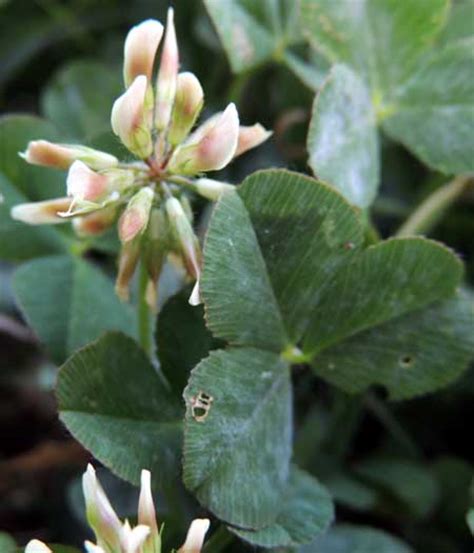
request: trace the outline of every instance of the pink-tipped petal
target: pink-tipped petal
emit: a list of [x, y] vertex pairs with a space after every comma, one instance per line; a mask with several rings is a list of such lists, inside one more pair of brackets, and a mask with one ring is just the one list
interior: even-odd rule
[[99, 546], [105, 543], [110, 547], [114, 547], [118, 549], [120, 545], [120, 534], [122, 525], [110, 503], [102, 487], [97, 479], [95, 471], [91, 464], [89, 464], [86, 471], [83, 476], [82, 483], [83, 490], [86, 506], [86, 513], [87, 519], [96, 536], [96, 540]]
[[151, 133], [151, 124], [149, 116], [149, 107], [147, 104], [148, 81], [146, 76], [140, 74], [133, 82], [126, 92], [116, 100], [112, 108], [111, 121], [112, 128], [115, 134], [119, 136], [123, 144], [133, 153], [137, 156], [143, 159], [147, 158], [151, 153], [153, 148]]
[[153, 189], [146, 187], [139, 190], [130, 200], [119, 221], [118, 228], [120, 240], [123, 243], [129, 242], [145, 231], [148, 224], [154, 196]]
[[207, 519], [195, 519], [191, 524], [187, 534], [186, 541], [178, 551], [178, 553], [199, 553], [201, 552], [205, 537], [210, 525], [210, 521]]
[[37, 202], [18, 204], [11, 209], [11, 217], [16, 220], [20, 221], [24, 223], [33, 225], [44, 224], [57, 224], [64, 223], [65, 219], [58, 214], [68, 210], [71, 204], [71, 198], [57, 198], [55, 199]]
[[126, 38], [124, 46], [124, 78], [125, 86], [128, 87], [138, 75], [145, 75], [149, 81], [151, 80], [153, 67], [155, 56], [163, 34], [163, 25], [158, 21], [153, 19], [149, 19], [133, 27], [129, 32]]
[[157, 79], [156, 88], [155, 125], [158, 130], [162, 131], [166, 129], [170, 121], [172, 109], [175, 97], [178, 71], [179, 67], [179, 58], [178, 47], [174, 22], [174, 11], [169, 7], [167, 17], [166, 34], [162, 53], [160, 66]]
[[239, 122], [238, 114], [235, 106], [232, 102], [222, 114], [206, 122], [194, 132], [182, 146], [176, 149], [167, 168], [172, 172], [191, 175], [202, 172], [222, 169], [233, 159], [238, 144]]
[[21, 152], [20, 155], [26, 161], [31, 164], [56, 168], [61, 169], [66, 169], [72, 164], [75, 159], [70, 150], [58, 144], [55, 144], [45, 140], [37, 140], [33, 141], [30, 141], [25, 152]]
[[118, 159], [110, 154], [80, 145], [70, 144], [58, 144], [50, 142], [46, 140], [29, 141], [26, 151], [19, 153], [21, 157], [31, 164], [56, 168], [61, 169], [68, 169], [74, 161], [79, 160], [85, 162], [90, 167], [94, 169], [102, 169], [118, 165]]
[[238, 143], [235, 155], [236, 157], [253, 148], [261, 144], [269, 138], [272, 134], [272, 132], [265, 129], [261, 124], [258, 123], [251, 126], [240, 126], [239, 130]]
[[100, 200], [107, 194], [108, 188], [108, 178], [104, 175], [94, 172], [84, 163], [80, 161], [75, 161], [71, 166], [68, 173], [66, 182], [68, 195], [79, 201], [88, 201], [92, 202]]
[[[116, 206], [109, 206], [104, 208], [82, 216], [74, 217], [72, 221], [73, 228], [76, 234], [80, 237], [90, 237], [100, 235], [110, 228], [115, 221], [116, 217]], [[62, 220], [65, 221], [64, 217]]]

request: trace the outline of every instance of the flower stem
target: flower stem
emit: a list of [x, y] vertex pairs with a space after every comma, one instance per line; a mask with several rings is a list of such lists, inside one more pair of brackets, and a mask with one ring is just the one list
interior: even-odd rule
[[139, 343], [150, 359], [153, 360], [152, 339], [152, 315], [151, 310], [146, 300], [146, 290], [148, 282], [148, 277], [145, 265], [144, 265], [143, 261], [140, 266], [139, 285], [139, 294], [137, 306], [138, 326]]
[[173, 175], [168, 177], [168, 180], [173, 183], [186, 187], [195, 192], [197, 192], [196, 186], [193, 180], [179, 175]]
[[398, 444], [403, 448], [406, 455], [415, 458], [421, 458], [421, 453], [420, 448], [413, 438], [410, 436], [399, 422], [386, 403], [378, 398], [373, 393], [368, 393], [365, 398], [365, 405], [368, 409], [379, 421]]
[[454, 178], [454, 179], [435, 191], [422, 202], [401, 226], [395, 236], [400, 237], [419, 234], [426, 234], [435, 226], [444, 213], [461, 195], [466, 190], [468, 186], [473, 184], [473, 175], [461, 175]]

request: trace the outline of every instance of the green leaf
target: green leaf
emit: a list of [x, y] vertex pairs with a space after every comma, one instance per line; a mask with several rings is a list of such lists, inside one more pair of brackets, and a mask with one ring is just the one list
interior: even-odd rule
[[188, 381], [190, 371], [212, 350], [222, 346], [222, 342], [215, 339], [205, 325], [203, 306], [191, 306], [188, 302], [190, 291], [188, 287], [168, 300], [159, 314], [156, 330], [156, 340], [161, 369], [174, 390], [180, 395]]
[[394, 90], [410, 76], [421, 56], [434, 40], [444, 23], [449, 9], [449, 0], [365, 0], [355, 2], [351, 0], [301, 0], [301, 24], [311, 44], [325, 55], [333, 62], [344, 62], [356, 69], [368, 82], [374, 94], [381, 98], [381, 103], [385, 103], [392, 95]]
[[300, 548], [297, 553], [413, 553], [413, 550], [401, 541], [394, 537], [384, 532], [368, 527], [342, 524], [335, 527], [323, 537], [317, 539], [312, 545]]
[[205, 260], [201, 289], [206, 306], [207, 323], [214, 334], [235, 344], [254, 346], [279, 352], [301, 338], [322, 297], [322, 291], [331, 280], [339, 267], [353, 257], [362, 243], [362, 230], [355, 212], [336, 191], [316, 180], [286, 171], [270, 170], [258, 172], [247, 178], [239, 188], [239, 193], [232, 192], [225, 195], [215, 208], [205, 243]]
[[[281, 497], [289, 475], [289, 462], [291, 454], [292, 426], [291, 389], [287, 364], [277, 354], [250, 348], [237, 348], [224, 351], [214, 351], [192, 371], [188, 385], [184, 392], [187, 409], [185, 425], [184, 454], [184, 483], [195, 494], [199, 501], [224, 521], [237, 526], [252, 529], [273, 523], [277, 515]], [[206, 413], [196, 407], [196, 401], [203, 393], [210, 397], [210, 407]]]
[[442, 521], [443, 526], [448, 528], [452, 534], [460, 536], [464, 535], [466, 531], [464, 517], [471, 504], [470, 490], [470, 486], [474, 473], [474, 468], [472, 464], [460, 458], [448, 456], [437, 459], [433, 466], [433, 472], [439, 484], [441, 492], [437, 510], [437, 520]]
[[474, 73], [472, 69], [474, 61], [474, 38], [459, 41], [444, 48], [437, 48], [419, 70], [399, 92], [396, 103], [395, 113], [384, 122], [384, 128], [390, 136], [402, 142], [416, 154], [419, 158], [430, 166], [445, 173], [460, 173], [474, 170], [474, 134], [471, 130], [474, 126]]
[[134, 320], [130, 307], [120, 302], [115, 294], [113, 284], [103, 273], [89, 263], [76, 258], [65, 256], [54, 256], [31, 261], [21, 266], [16, 272], [14, 278], [14, 289], [23, 312], [56, 363], [61, 363], [76, 349], [99, 337], [106, 330], [121, 330], [133, 335], [135, 327]]
[[421, 238], [389, 239], [369, 247], [351, 262], [346, 264], [331, 280], [325, 288], [311, 325], [308, 330], [304, 344], [304, 352], [312, 354], [356, 333], [409, 312], [417, 310], [434, 302], [438, 299], [451, 296], [459, 284], [463, 270], [461, 262], [449, 249], [435, 242]]
[[355, 473], [368, 483], [374, 485], [386, 493], [392, 498], [396, 499], [398, 503], [393, 507], [396, 513], [402, 512], [418, 519], [426, 517], [434, 507], [439, 497], [439, 488], [437, 482], [425, 465], [402, 459], [374, 457], [361, 462], [354, 469]]
[[203, 0], [218, 33], [230, 62], [233, 72], [238, 73], [252, 68], [282, 55], [286, 46], [299, 40], [297, 4], [292, 0], [262, 0], [258, 2], [251, 0], [228, 0], [224, 3], [220, 0]]
[[[236, 344], [291, 354], [292, 347], [303, 342], [304, 361], [322, 353], [315, 363], [317, 373], [351, 392], [381, 380], [397, 398], [434, 389], [449, 382], [463, 370], [472, 347], [468, 338], [470, 318], [465, 306], [458, 307], [464, 315], [456, 322], [456, 332], [449, 323], [433, 330], [427, 314], [422, 327], [428, 329], [427, 336], [437, 333], [435, 342], [416, 337], [428, 350], [423, 355], [430, 359], [433, 345], [445, 350], [441, 358], [452, 363], [449, 371], [439, 362], [413, 373], [406, 372], [406, 386], [398, 386], [400, 356], [405, 356], [405, 350], [393, 355], [392, 341], [409, 346], [410, 331], [401, 322], [398, 327], [395, 319], [420, 310], [439, 300], [452, 296], [462, 277], [462, 264], [450, 250], [434, 242], [421, 238], [392, 239], [362, 250], [361, 227], [354, 212], [338, 193], [318, 181], [284, 171], [263, 171], [248, 177], [237, 192], [225, 194], [216, 206], [209, 228], [204, 252], [205, 260], [201, 284], [208, 325], [215, 335]], [[329, 360], [324, 364], [325, 349], [350, 338], [351, 351], [338, 374]], [[360, 342], [372, 346], [375, 335], [383, 337], [384, 350], [376, 350], [373, 369], [367, 367], [367, 351], [361, 345], [358, 356], [351, 354]], [[378, 362], [385, 351], [390, 355], [397, 370], [382, 370]], [[392, 320], [395, 330], [384, 340], [384, 330]], [[335, 351], [344, 359], [345, 348], [329, 350], [328, 356]], [[378, 326], [366, 341], [363, 332]], [[354, 376], [350, 369], [355, 363], [359, 364]]]
[[[291, 407], [287, 405], [288, 377], [284, 359], [296, 362], [309, 361], [315, 353], [353, 335], [429, 305], [442, 298], [452, 295], [461, 278], [462, 264], [448, 249], [426, 239], [418, 238], [392, 240], [364, 249], [362, 228], [356, 212], [336, 190], [315, 180], [285, 171], [272, 170], [254, 173], [237, 190], [225, 193], [216, 205], [209, 227], [204, 250], [204, 266], [201, 283], [207, 322], [214, 335], [241, 347], [213, 353], [193, 370], [185, 396], [187, 407], [184, 478], [187, 486], [205, 506], [231, 525], [250, 530], [272, 525], [278, 515], [275, 508], [288, 471], [289, 449], [286, 438], [291, 421]], [[304, 352], [295, 349], [303, 340]]]
[[332, 184], [346, 197], [349, 202], [359, 207], [366, 207], [372, 203], [376, 194], [380, 176], [378, 139], [375, 116], [369, 92], [364, 83], [351, 69], [343, 65], [336, 65], [332, 69], [323, 86], [314, 101], [307, 142], [310, 166], [318, 177]]
[[30, 201], [36, 201], [48, 199], [55, 197], [65, 196], [66, 189], [64, 172], [46, 168], [29, 165], [18, 154], [26, 149], [29, 140], [44, 139], [58, 142], [59, 138], [57, 130], [48, 122], [38, 117], [26, 115], [8, 115], [0, 118], [0, 172]]
[[4, 532], [0, 532], [0, 551], [3, 553], [15, 553], [17, 549], [17, 546], [15, 540], [8, 534]]
[[463, 0], [459, 2], [455, 2], [451, 8], [449, 19], [446, 25], [438, 39], [438, 43], [446, 44], [466, 38], [474, 36], [474, 0]]
[[334, 510], [331, 498], [326, 489], [313, 477], [301, 470], [293, 468], [284, 494], [280, 501], [281, 510], [273, 524], [260, 530], [255, 531], [243, 530], [231, 527], [228, 528], [237, 535], [250, 543], [264, 547], [291, 546], [296, 546], [309, 543], [317, 536], [325, 532], [334, 518]]
[[31, 226], [12, 219], [10, 213], [12, 207], [20, 203], [27, 202], [28, 198], [18, 191], [4, 175], [0, 172], [0, 190], [3, 200], [0, 204], [0, 258], [9, 261], [22, 261], [35, 257], [64, 252], [65, 244], [61, 236], [53, 226]]
[[286, 51], [283, 58], [285, 64], [300, 80], [304, 84], [309, 88], [315, 91], [319, 89], [323, 84], [327, 70], [326, 68], [319, 67], [314, 63], [310, 63], [305, 61], [296, 55], [289, 51]]
[[466, 519], [467, 524], [472, 535], [474, 536], [474, 507], [467, 512]]
[[111, 332], [74, 354], [65, 364], [59, 373], [57, 389], [60, 417], [68, 429], [96, 458], [122, 478], [135, 484], [139, 482], [141, 468], [150, 469], [156, 487], [179, 475], [181, 434], [181, 406], [164, 386], [144, 353], [132, 339], [121, 333]]
[[327, 487], [335, 501], [346, 507], [350, 508], [357, 511], [365, 511], [373, 509], [377, 502], [377, 493], [370, 487], [362, 483], [349, 475], [338, 472], [324, 479], [324, 483]]
[[391, 399], [404, 399], [433, 391], [448, 384], [457, 378], [474, 356], [474, 337], [472, 330], [474, 323], [474, 310], [472, 300], [463, 293], [458, 293], [455, 297], [401, 317], [372, 329], [361, 332], [346, 340], [322, 352], [312, 364], [317, 374], [337, 386], [350, 393], [360, 392], [373, 384], [380, 384], [388, 389]]
[[63, 69], [56, 75], [48, 86], [42, 97], [42, 104], [43, 110], [47, 117], [52, 120], [68, 139], [80, 140], [110, 129], [110, 116], [113, 102], [122, 92], [122, 86], [120, 70], [98, 62], [86, 61], [78, 61], [70, 64]]

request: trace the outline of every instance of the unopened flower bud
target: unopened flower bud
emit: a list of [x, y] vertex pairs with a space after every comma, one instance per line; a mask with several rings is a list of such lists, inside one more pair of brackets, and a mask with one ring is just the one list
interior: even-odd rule
[[173, 108], [171, 124], [168, 134], [168, 142], [174, 146], [178, 145], [186, 138], [193, 126], [203, 106], [204, 95], [203, 90], [196, 76], [189, 72], [179, 73], [177, 80], [176, 95]]
[[24, 553], [52, 553], [52, 550], [42, 542], [38, 540], [34, 539], [33, 539], [26, 545]]
[[191, 524], [190, 528], [189, 528], [185, 542], [182, 546], [178, 551], [178, 553], [200, 553], [204, 542], [205, 536], [208, 530], [211, 522], [207, 519], [195, 519]]
[[96, 536], [97, 544], [108, 551], [120, 551], [120, 537], [122, 525], [111, 505], [103, 489], [97, 479], [94, 468], [89, 464], [82, 480], [83, 490], [86, 506], [86, 513], [87, 519]]
[[157, 304], [157, 287], [168, 249], [169, 245], [169, 234], [167, 222], [165, 214], [161, 209], [152, 209], [149, 222], [143, 242], [142, 247], [143, 258], [149, 279], [146, 291], [146, 300], [151, 309], [155, 311]]
[[64, 223], [65, 219], [58, 214], [68, 210], [71, 204], [72, 199], [67, 197], [37, 202], [18, 204], [11, 209], [11, 217], [16, 220], [32, 225], [43, 224], [55, 224]]
[[68, 195], [73, 197], [77, 201], [85, 201], [94, 202], [104, 198], [108, 191], [108, 180], [107, 176], [98, 173], [90, 169], [87, 165], [80, 161], [75, 161], [71, 166], [68, 173], [66, 182]]
[[149, 19], [132, 28], [127, 35], [124, 47], [124, 78], [125, 86], [128, 87], [138, 75], [145, 75], [149, 82], [151, 78], [155, 56], [163, 34], [163, 25], [158, 21], [153, 19]]
[[177, 41], [174, 23], [174, 11], [169, 7], [167, 17], [166, 34], [162, 53], [160, 66], [157, 79], [156, 88], [155, 125], [159, 132], [166, 129], [170, 121], [173, 104], [175, 99], [177, 78], [179, 63], [179, 58]]
[[166, 200], [166, 211], [171, 224], [171, 227], [178, 243], [179, 248], [182, 254], [188, 273], [194, 278], [198, 279], [200, 275], [200, 260], [201, 256], [199, 244], [188, 218], [179, 200], [173, 197]]
[[153, 189], [146, 187], [139, 190], [130, 200], [120, 219], [118, 228], [120, 240], [123, 243], [129, 242], [145, 231], [148, 224], [149, 218], [154, 196]]
[[240, 126], [239, 128], [238, 143], [234, 158], [259, 145], [268, 139], [272, 135], [272, 131], [267, 131], [261, 124], [257, 123], [251, 126]]
[[150, 532], [150, 530], [147, 526], [139, 525], [132, 529], [126, 520], [121, 530], [121, 548], [119, 551], [122, 553], [142, 553], [142, 547]]
[[151, 154], [153, 147], [151, 132], [150, 110], [148, 104], [148, 83], [146, 75], [139, 75], [133, 82], [126, 92], [116, 100], [112, 108], [111, 121], [112, 128], [115, 134], [119, 136], [124, 145], [133, 153], [141, 158], [146, 158]]
[[116, 206], [107, 206], [107, 207], [79, 217], [75, 217], [72, 222], [73, 228], [76, 233], [79, 237], [90, 237], [100, 235], [112, 226], [116, 218], [117, 210]]
[[142, 553], [161, 553], [161, 539], [156, 519], [156, 514], [151, 489], [151, 476], [150, 472], [146, 470], [142, 470], [141, 475], [141, 485], [138, 510], [138, 524], [149, 528], [149, 533], [142, 547]]
[[224, 192], [235, 188], [232, 185], [211, 179], [205, 178], [200, 178], [195, 181], [196, 191], [202, 196], [213, 201], [217, 201]]
[[83, 162], [93, 169], [98, 170], [118, 165], [118, 161], [116, 157], [104, 152], [99, 151], [82, 145], [64, 144], [57, 144], [44, 140], [29, 141], [26, 151], [19, 153], [21, 157], [31, 164], [63, 169], [68, 169], [74, 161], [78, 160]]
[[222, 169], [231, 161], [235, 154], [238, 142], [239, 122], [236, 106], [231, 102], [224, 112], [206, 122], [194, 132], [182, 146], [177, 148], [168, 165], [168, 170], [172, 172], [191, 175], [202, 172]]

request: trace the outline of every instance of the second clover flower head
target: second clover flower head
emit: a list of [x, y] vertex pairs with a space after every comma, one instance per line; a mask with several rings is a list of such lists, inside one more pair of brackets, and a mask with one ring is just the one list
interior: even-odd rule
[[[68, 170], [66, 196], [43, 202], [16, 205], [12, 210], [12, 217], [29, 224], [60, 223], [72, 218], [75, 231], [80, 237], [99, 234], [117, 222], [122, 245], [116, 287], [118, 295], [127, 300], [129, 283], [140, 260], [144, 262], [149, 278], [147, 298], [153, 308], [156, 304], [156, 285], [163, 262], [169, 254], [181, 260], [191, 278], [199, 280], [201, 256], [199, 243], [193, 232], [191, 212], [188, 208], [186, 192], [192, 191], [214, 201], [231, 185], [203, 177], [203, 173], [222, 169], [237, 156], [265, 141], [272, 134], [260, 125], [240, 126], [236, 106], [232, 103], [192, 131], [204, 104], [204, 93], [197, 77], [189, 72], [179, 72], [179, 54], [174, 23], [174, 11], [169, 8], [166, 29], [156, 20], [146, 20], [130, 30], [125, 41], [123, 73], [125, 91], [114, 103], [111, 114], [111, 128], [136, 160], [131, 162], [121, 162], [114, 156], [82, 145], [56, 144], [43, 140], [32, 141], [21, 155], [28, 163]], [[153, 75], [154, 62], [162, 42], [161, 59], [155, 81]], [[199, 303], [199, 284], [193, 290], [192, 303]]]
[[[151, 489], [151, 475], [149, 471], [142, 469], [137, 525], [133, 528], [126, 519], [123, 523], [115, 512], [97, 477], [93, 466], [89, 464], [82, 480], [86, 509], [87, 520], [95, 536], [95, 544], [89, 541], [85, 542], [86, 553], [162, 553], [161, 533], [163, 528], [159, 529]], [[175, 553], [200, 553], [210, 524], [209, 519], [197, 519], [191, 522], [184, 544]], [[52, 553], [51, 549], [45, 544], [37, 540], [30, 540], [25, 549], [25, 553]]]

